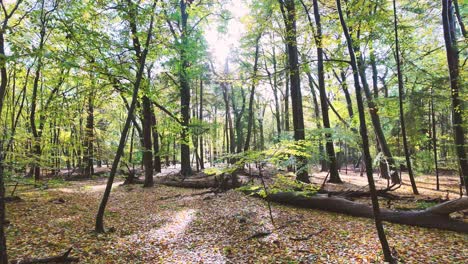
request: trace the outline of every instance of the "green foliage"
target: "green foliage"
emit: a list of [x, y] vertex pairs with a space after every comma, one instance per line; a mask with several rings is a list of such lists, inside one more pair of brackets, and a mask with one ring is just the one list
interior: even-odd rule
[[285, 192], [295, 192], [299, 195], [304, 196], [312, 196], [316, 194], [320, 187], [312, 184], [308, 184], [295, 180], [295, 178], [287, 175], [278, 174], [274, 179], [273, 183], [270, 187], [270, 193]]
[[256, 185], [248, 185], [240, 187], [237, 190], [251, 195], [256, 194], [264, 198], [269, 194], [273, 194], [283, 192], [293, 192], [296, 196], [310, 197], [316, 195], [320, 187], [312, 184], [308, 184], [295, 180], [295, 176], [278, 174], [273, 178], [273, 183], [269, 185], [266, 191], [262, 186]]
[[423, 210], [431, 207], [437, 205], [437, 203], [435, 202], [418, 201], [417, 201], [417, 209]]
[[224, 171], [222, 169], [215, 167], [212, 167], [208, 168], [203, 170], [203, 172], [207, 175], [211, 175], [209, 176], [213, 175], [217, 176], [222, 174]]
[[435, 168], [434, 166], [434, 162], [433, 153], [429, 150], [422, 150], [424, 151], [419, 151], [413, 154], [412, 156], [413, 160], [414, 170], [418, 173], [427, 173], [434, 172]]

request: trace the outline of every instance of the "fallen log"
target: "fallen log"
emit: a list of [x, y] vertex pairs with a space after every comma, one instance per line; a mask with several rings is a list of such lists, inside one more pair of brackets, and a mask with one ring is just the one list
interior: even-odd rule
[[199, 189], [207, 189], [211, 188], [223, 190], [227, 190], [239, 187], [240, 183], [238, 182], [237, 177], [230, 174], [222, 174], [220, 175], [207, 175], [203, 177], [193, 177], [195, 178], [189, 177], [182, 179], [177, 177], [171, 178], [163, 178], [155, 183], [168, 186], [177, 187]]
[[[462, 221], [451, 219], [449, 215], [454, 212], [461, 211], [468, 209], [468, 196], [462, 198], [445, 202], [423, 210], [403, 211], [396, 211], [385, 209], [381, 209], [381, 217], [384, 221], [401, 224], [446, 230], [454, 231], [464, 233], [468, 233], [468, 223]], [[244, 193], [257, 197], [261, 197], [270, 201], [285, 204], [301, 207], [345, 214], [358, 217], [373, 218], [372, 207], [367, 205], [355, 202], [342, 198], [319, 194], [311, 196], [306, 196], [298, 192], [280, 192], [268, 194], [265, 198], [259, 195], [260, 189], [254, 190], [240, 190]]]
[[22, 264], [51, 263], [67, 263], [78, 262], [80, 258], [73, 257], [69, 257], [70, 251], [71, 253], [72, 248], [69, 248], [64, 254], [56, 256], [45, 258], [37, 258], [31, 259], [31, 258], [20, 260], [15, 260], [11, 261], [11, 264]]
[[[345, 198], [355, 198], [370, 197], [370, 192], [366, 191], [356, 191], [351, 190], [347, 191], [328, 191], [330, 192], [323, 191], [319, 191], [319, 193], [329, 194], [327, 195], [329, 196], [335, 196]], [[383, 190], [377, 190], [376, 192], [377, 196], [391, 200], [399, 200], [405, 198], [409, 198], [407, 197], [403, 197], [387, 192], [389, 191], [385, 189]], [[414, 199], [414, 196], [410, 197]]]

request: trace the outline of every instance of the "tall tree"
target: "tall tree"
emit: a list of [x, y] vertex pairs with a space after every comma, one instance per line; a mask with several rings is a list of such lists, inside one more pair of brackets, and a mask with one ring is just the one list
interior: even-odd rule
[[160, 143], [160, 138], [157, 126], [156, 114], [155, 113], [153, 109], [151, 112], [151, 122], [152, 130], [153, 150], [153, 155], [154, 159], [153, 164], [153, 168], [155, 173], [160, 173], [161, 171], [161, 162]]
[[409, 151], [405, 122], [403, 105], [404, 87], [402, 72], [401, 68], [400, 53], [400, 47], [398, 35], [398, 26], [396, 8], [396, 0], [393, 0], [394, 29], [395, 43], [395, 57], [397, 68], [398, 85], [399, 101], [399, 110], [401, 129], [403, 140], [404, 150], [406, 162], [407, 167], [412, 188], [414, 194], [419, 194], [414, 177], [411, 161], [411, 155]]
[[190, 88], [190, 84], [187, 69], [190, 65], [190, 62], [188, 58], [189, 54], [188, 46], [189, 30], [188, 23], [189, 13], [186, 11], [191, 2], [184, 0], [180, 0], [179, 4], [181, 20], [181, 33], [180, 37], [182, 45], [180, 52], [180, 64], [181, 66], [179, 71], [180, 87], [180, 97], [182, 121], [182, 132], [181, 136], [182, 140], [181, 145], [181, 174], [184, 176], [192, 175], [192, 171], [190, 159], [189, 133], [190, 113], [190, 101], [191, 97]]
[[[204, 150], [204, 140], [203, 136], [204, 132], [203, 131], [200, 133], [199, 140], [199, 157], [200, 169], [205, 169]], [[199, 95], [200, 93], [199, 100], [199, 118], [200, 122], [203, 122], [203, 110], [204, 110], [203, 106], [204, 106], [203, 101], [204, 89], [203, 84], [203, 80], [201, 77], [200, 82], [200, 88]]]
[[[287, 47], [290, 85], [292, 108], [293, 120], [294, 138], [297, 142], [305, 139], [304, 121], [303, 116], [302, 97], [300, 81], [300, 77], [298, 57], [297, 37], [296, 20], [296, 12], [294, 0], [278, 0], [279, 2], [286, 30], [286, 36], [285, 38]], [[297, 158], [297, 180], [308, 183], [310, 182], [308, 174], [307, 162], [303, 157], [299, 156]]]
[[252, 83], [250, 92], [248, 112], [248, 120], [247, 133], [245, 142], [244, 147], [244, 151], [248, 151], [249, 150], [252, 131], [252, 127], [254, 122], [254, 103], [255, 89], [257, 85], [258, 82], [257, 77], [258, 68], [260, 37], [261, 39], [261, 33], [257, 33], [259, 34], [255, 37], [255, 51], [253, 69], [252, 79]]
[[385, 262], [396, 263], [396, 261], [392, 256], [382, 223], [380, 212], [379, 204], [376, 192], [376, 189], [373, 177], [372, 164], [372, 159], [370, 155], [367, 127], [365, 117], [365, 113], [360, 82], [359, 81], [359, 71], [351, 37], [348, 30], [343, 14], [341, 6], [341, 0], [336, 0], [340, 23], [344, 33], [346, 40], [352, 68], [354, 83], [356, 91], [356, 98], [358, 110], [360, 126], [361, 142], [364, 155], [366, 169], [366, 173], [369, 185], [373, 209], [373, 213], [376, 227], [384, 255]]
[[453, 13], [453, 4], [452, 0], [442, 0], [442, 14], [443, 30], [446, 52], [447, 60], [449, 71], [452, 105], [452, 113], [453, 117], [452, 120], [454, 135], [455, 148], [458, 158], [458, 163], [461, 182], [464, 185], [466, 193], [468, 194], [468, 163], [466, 151], [463, 124], [463, 119], [464, 107], [460, 95], [463, 91], [460, 85], [460, 72], [459, 59]]
[[[327, 95], [325, 86], [324, 57], [322, 38], [322, 28], [320, 15], [319, 11], [318, 0], [313, 0], [314, 17], [316, 25], [316, 30], [314, 36], [316, 46], [317, 54], [318, 84], [320, 100], [321, 111], [322, 115], [323, 126], [326, 130], [330, 130], [330, 121], [328, 111]], [[338, 168], [335, 153], [331, 132], [327, 131], [325, 133], [327, 160], [330, 175], [329, 182], [336, 183], [342, 183], [338, 172]], [[303, 5], [306, 12], [309, 20], [310, 27], [313, 28], [313, 24], [306, 6], [302, 0], [301, 1], [302, 5]]]
[[83, 174], [85, 178], [91, 177], [94, 173], [94, 140], [94, 101], [95, 87], [94, 76], [91, 76], [92, 86], [88, 92], [87, 101], [87, 113], [85, 131], [85, 142], [84, 140], [85, 154], [83, 158], [84, 168]]
[[[23, 0], [18, 0], [11, 6], [13, 6], [9, 11], [3, 0], [0, 0], [0, 4], [2, 11], [2, 20], [0, 20], [0, 115], [1, 117], [8, 83], [7, 64], [7, 56], [5, 50], [6, 45], [5, 40], [5, 35], [9, 26], [8, 22], [17, 10]], [[8, 264], [7, 246], [6, 242], [5, 227], [5, 195], [4, 172], [4, 163], [6, 154], [4, 150], [4, 141], [2, 137], [0, 140], [0, 264]]]
[[[154, 0], [150, 9], [150, 22], [145, 36], [146, 40], [142, 48], [139, 34], [132, 34], [132, 38], [133, 48], [135, 49], [136, 55], [139, 59], [137, 61], [137, 71], [135, 75], [135, 81], [133, 86], [132, 99], [125, 123], [121, 134], [118, 147], [112, 166], [111, 170], [101, 202], [96, 216], [95, 231], [99, 233], [105, 233], [104, 224], [104, 214], [108, 199], [109, 199], [113, 183], [120, 159], [123, 153], [128, 132], [133, 118], [133, 114], [137, 105], [138, 95], [143, 78], [146, 60], [153, 34], [153, 30], [157, 0]], [[124, 7], [127, 14], [124, 18], [128, 19], [129, 24], [136, 24], [137, 16], [131, 16], [130, 14], [136, 15], [139, 7], [138, 5], [130, 0], [127, 0], [127, 5]]]

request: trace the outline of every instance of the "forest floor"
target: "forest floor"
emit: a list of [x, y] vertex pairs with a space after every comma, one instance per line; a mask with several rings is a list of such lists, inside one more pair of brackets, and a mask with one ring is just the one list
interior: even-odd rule
[[[139, 185], [121, 186], [122, 179], [116, 180], [105, 215], [105, 225], [109, 231], [105, 234], [93, 233], [95, 216], [105, 185], [105, 178], [91, 180], [72, 182], [44, 190], [31, 188], [19, 189], [17, 193], [23, 201], [7, 203], [8, 235], [8, 251], [11, 260], [58, 255], [73, 247], [72, 255], [80, 258], [80, 263], [382, 263], [382, 256], [373, 220], [314, 210], [297, 208], [273, 204], [272, 210], [276, 228], [271, 224], [267, 205], [263, 200], [244, 195], [234, 190], [223, 193], [208, 193], [204, 190], [187, 189], [157, 185], [152, 188], [143, 188]], [[465, 263], [468, 258], [468, 235], [445, 231], [385, 223], [389, 241], [402, 263]], [[424, 208], [428, 204], [416, 201], [421, 198], [445, 198], [448, 190], [450, 198], [458, 198], [458, 184], [456, 176], [441, 176], [441, 191], [435, 191], [435, 176], [418, 176], [417, 181], [421, 194], [411, 202], [388, 204], [382, 200], [381, 207], [393, 207]], [[327, 184], [326, 189], [340, 190], [365, 188], [367, 183], [359, 174], [342, 171], [342, 179], [347, 183], [343, 185]], [[410, 195], [410, 187], [405, 184], [393, 194]], [[315, 173], [313, 181], [322, 184], [325, 173]], [[386, 180], [376, 178], [379, 186], [386, 186]], [[409, 182], [404, 174], [403, 182]]]

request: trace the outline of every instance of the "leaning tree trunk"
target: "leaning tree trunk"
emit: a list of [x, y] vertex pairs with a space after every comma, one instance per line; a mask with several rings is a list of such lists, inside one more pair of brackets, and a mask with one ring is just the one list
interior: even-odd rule
[[[298, 59], [297, 34], [296, 25], [296, 13], [294, 0], [287, 0], [283, 1], [279, 0], [286, 29], [286, 39], [288, 55], [289, 75], [290, 80], [291, 98], [293, 114], [293, 120], [294, 138], [297, 142], [305, 139], [304, 121], [303, 116], [302, 97], [300, 83], [300, 75]], [[307, 162], [303, 157], [297, 156], [297, 180], [308, 183], [310, 182], [308, 174]]]
[[136, 29], [136, 15], [137, 9], [132, 6], [129, 7], [129, 20], [132, 33], [132, 39], [138, 61], [138, 69], [133, 89], [132, 99], [126, 120], [122, 132], [117, 150], [103, 196], [96, 216], [95, 231], [98, 233], [105, 233], [104, 224], [104, 214], [108, 199], [109, 199], [113, 183], [121, 157], [123, 153], [127, 136], [136, 106], [138, 99], [138, 94], [143, 77], [146, 59], [153, 32], [154, 12], [156, 5], [155, 1], [152, 6], [152, 12], [150, 24], [147, 32], [145, 45], [143, 51], [141, 51], [141, 46]]
[[407, 137], [404, 117], [403, 102], [404, 91], [403, 82], [403, 78], [401, 70], [399, 48], [399, 44], [397, 24], [396, 4], [396, 0], [393, 0], [394, 25], [395, 41], [395, 49], [396, 56], [395, 56], [397, 67], [398, 84], [399, 98], [399, 107], [400, 121], [404, 148], [406, 163], [407, 168], [412, 188], [413, 194], [419, 194], [414, 177], [413, 171], [411, 163], [411, 158], [409, 150]]
[[[377, 64], [375, 58], [375, 53], [373, 49], [371, 47], [370, 58], [370, 62], [372, 71], [373, 93], [374, 98], [378, 98], [379, 94], [378, 91], [378, 77]], [[385, 179], [390, 179], [390, 174], [389, 169], [385, 160], [381, 158], [379, 162], [380, 176]], [[377, 153], [383, 152], [382, 151], [382, 150], [379, 143], [376, 146]], [[379, 137], [376, 134], [376, 141], [378, 142]]]
[[[395, 184], [400, 183], [400, 180], [393, 156], [391, 152], [384, 134], [378, 112], [378, 107], [375, 103], [373, 98], [368, 84], [366, 75], [365, 70], [365, 66], [363, 61], [362, 56], [357, 57], [357, 62], [359, 73], [362, 83], [362, 87], [367, 100], [368, 109], [374, 129], [376, 135], [381, 149], [383, 153], [390, 168], [390, 175], [393, 183]], [[354, 48], [357, 50], [359, 48]]]
[[346, 39], [348, 50], [350, 56], [356, 93], [360, 125], [360, 131], [362, 142], [361, 141], [365, 161], [367, 178], [368, 180], [372, 203], [372, 210], [370, 215], [374, 218], [377, 231], [384, 255], [385, 261], [392, 263], [396, 263], [395, 259], [392, 256], [382, 223], [378, 199], [376, 193], [376, 189], [373, 177], [372, 166], [372, 159], [370, 155], [368, 137], [366, 122], [365, 117], [364, 106], [359, 78], [359, 72], [353, 47], [353, 43], [344, 19], [341, 7], [341, 0], [336, 0], [340, 22]]
[[442, 0], [442, 14], [444, 37], [449, 72], [452, 104], [452, 113], [453, 117], [452, 119], [454, 134], [455, 147], [458, 158], [459, 171], [461, 179], [461, 183], [464, 184], [466, 193], [468, 194], [468, 163], [466, 151], [463, 124], [463, 117], [464, 109], [462, 100], [460, 97], [460, 92], [462, 92], [462, 86], [460, 86], [459, 62], [458, 51], [456, 44], [456, 39], [453, 14], [452, 9], [452, 0]]

